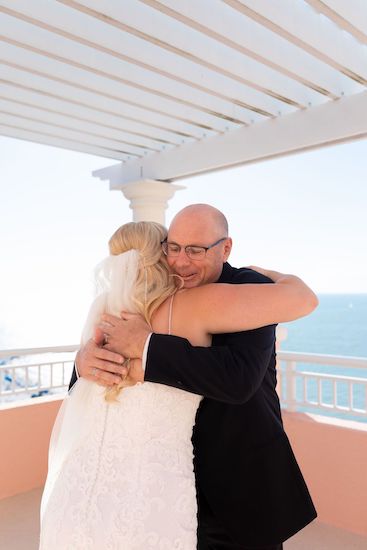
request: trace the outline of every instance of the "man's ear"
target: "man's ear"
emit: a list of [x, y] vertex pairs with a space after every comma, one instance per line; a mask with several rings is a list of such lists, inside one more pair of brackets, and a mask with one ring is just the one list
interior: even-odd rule
[[230, 254], [232, 247], [232, 240], [229, 236], [225, 241], [224, 246], [224, 252], [223, 261], [226, 262]]

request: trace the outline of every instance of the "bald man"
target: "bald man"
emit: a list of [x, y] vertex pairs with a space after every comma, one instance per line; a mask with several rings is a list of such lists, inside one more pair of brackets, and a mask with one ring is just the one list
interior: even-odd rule
[[[120, 343], [113, 348], [108, 345], [101, 349], [92, 341], [77, 355], [77, 365], [80, 375], [105, 385], [112, 385], [126, 371], [118, 363], [121, 357], [143, 357], [144, 368], [129, 373], [137, 380], [161, 383], [204, 396], [197, 414], [193, 436], [194, 460], [198, 501], [198, 550], [245, 550], [253, 548], [271, 550], [281, 550], [283, 541], [301, 529], [316, 517], [316, 511], [282, 425], [280, 406], [276, 391], [275, 348], [275, 326], [231, 334], [214, 334], [211, 348], [193, 347], [186, 339], [170, 335], [152, 334], [148, 325], [140, 317], [130, 316], [122, 322], [116, 322], [112, 339]], [[162, 246], [172, 271], [181, 277], [186, 288], [217, 282], [236, 284], [271, 282], [259, 273], [247, 268], [235, 269], [227, 263], [232, 245], [225, 216], [210, 205], [198, 204], [188, 206], [178, 213], [171, 223], [166, 241]]]

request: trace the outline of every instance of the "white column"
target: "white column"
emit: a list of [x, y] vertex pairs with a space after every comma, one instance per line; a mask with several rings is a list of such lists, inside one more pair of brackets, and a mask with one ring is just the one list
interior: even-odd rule
[[113, 188], [121, 190], [123, 194], [130, 202], [130, 207], [133, 211], [133, 221], [154, 221], [165, 225], [165, 212], [168, 206], [168, 202], [174, 195], [177, 190], [184, 189], [184, 186], [161, 181], [146, 179], [141, 180], [119, 185], [114, 184]]
[[185, 188], [184, 186], [158, 180], [143, 178], [136, 180], [128, 180], [126, 173], [126, 166], [120, 163], [94, 171], [92, 175], [104, 181], [108, 181], [110, 186], [110, 190], [121, 190], [123, 194], [130, 202], [130, 207], [133, 211], [133, 221], [155, 221], [165, 226], [165, 211], [168, 206], [168, 202], [173, 196], [176, 191]]

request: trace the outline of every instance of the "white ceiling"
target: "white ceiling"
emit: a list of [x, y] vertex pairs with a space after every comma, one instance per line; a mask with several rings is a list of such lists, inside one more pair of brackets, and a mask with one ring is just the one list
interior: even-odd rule
[[367, 130], [367, 0], [18, 0], [0, 0], [0, 134], [119, 160], [125, 182], [143, 178], [169, 180], [336, 142], [366, 137]]

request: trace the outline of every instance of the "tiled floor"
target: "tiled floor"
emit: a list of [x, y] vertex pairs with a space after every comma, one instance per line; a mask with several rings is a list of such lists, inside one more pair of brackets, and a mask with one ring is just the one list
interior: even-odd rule
[[38, 550], [39, 524], [39, 507], [42, 489], [35, 489], [35, 490], [12, 497], [4, 500], [0, 500], [0, 550]]
[[[35, 490], [0, 501], [0, 550], [38, 550], [39, 519], [39, 505], [41, 494], [40, 488]], [[367, 550], [367, 538], [343, 531], [320, 523], [314, 522], [284, 544], [284, 550]]]
[[284, 543], [284, 550], [367, 550], [367, 538], [326, 525], [315, 521], [293, 537]]

